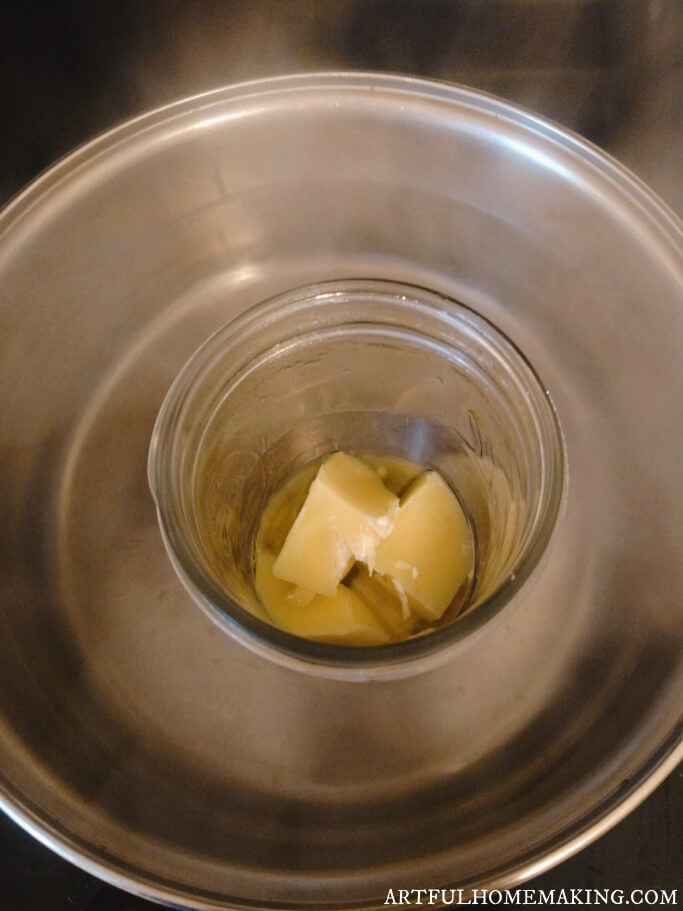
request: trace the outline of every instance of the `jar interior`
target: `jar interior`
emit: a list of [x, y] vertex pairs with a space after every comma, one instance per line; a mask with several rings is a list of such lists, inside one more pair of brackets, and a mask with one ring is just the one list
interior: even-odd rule
[[298, 296], [252, 313], [225, 340], [212, 340], [186, 395], [180, 417], [175, 453], [179, 522], [190, 553], [214, 586], [260, 619], [269, 621], [254, 591], [253, 550], [260, 517], [271, 496], [291, 474], [314, 459], [334, 451], [390, 453], [439, 471], [457, 494], [471, 522], [475, 538], [475, 575], [469, 596], [457, 619], [494, 595], [519, 572], [557, 494], [560, 439], [552, 408], [533, 371], [514, 347], [492, 325], [461, 305], [418, 299], [383, 291], [351, 288]]

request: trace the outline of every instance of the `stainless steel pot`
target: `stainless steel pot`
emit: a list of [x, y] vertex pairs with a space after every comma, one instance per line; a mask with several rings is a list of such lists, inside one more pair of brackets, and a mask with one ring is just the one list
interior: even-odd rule
[[[111, 882], [150, 897], [195, 908], [381, 907], [390, 888], [513, 886], [581, 848], [627, 813], [672, 769], [680, 757], [683, 512], [678, 465], [682, 439], [683, 274], [680, 225], [667, 208], [621, 167], [575, 137], [502, 101], [469, 90], [406, 78], [350, 74], [281, 78], [200, 96], [132, 122], [82, 149], [44, 176], [6, 210], [0, 223], [0, 471], [3, 507], [0, 690], [2, 802], [12, 817], [65, 856]], [[564, 434], [567, 466], [562, 510], [544, 559], [507, 607], [462, 643], [447, 664], [416, 677], [362, 684], [315, 678], [264, 661], [224, 635], [185, 596], [165, 556], [144, 474], [151, 427], [166, 389], [192, 350], [225, 320], [273, 294], [317, 281], [358, 276], [424, 285], [473, 307], [516, 343], [547, 383]]]

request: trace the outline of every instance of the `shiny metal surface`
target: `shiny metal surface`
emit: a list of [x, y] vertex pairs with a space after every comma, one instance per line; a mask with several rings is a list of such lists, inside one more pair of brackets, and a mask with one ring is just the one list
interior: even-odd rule
[[[3, 507], [1, 684], [3, 804], [27, 828], [94, 873], [145, 895], [194, 907], [379, 907], [392, 887], [513, 885], [577, 850], [620, 818], [671, 770], [680, 755], [682, 512], [677, 456], [682, 440], [680, 353], [683, 339], [680, 227], [673, 215], [620, 167], [551, 125], [486, 96], [420, 80], [351, 75], [293, 79], [202, 96], [124, 127], [84, 149], [45, 176], [7, 210], [0, 227], [1, 310], [0, 427]], [[547, 558], [509, 608], [467, 641], [447, 666], [416, 678], [368, 685], [315, 679], [261, 661], [217, 630], [182, 591], [163, 552], [144, 472], [150, 431], [163, 394], [190, 351], [229, 316], [274, 293], [313, 281], [351, 274], [422, 283], [475, 307], [514, 339], [547, 382], [567, 441], [566, 502]]]

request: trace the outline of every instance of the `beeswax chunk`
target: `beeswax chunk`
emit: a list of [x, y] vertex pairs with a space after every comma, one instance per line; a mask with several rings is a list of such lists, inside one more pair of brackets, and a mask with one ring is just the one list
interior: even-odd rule
[[256, 564], [256, 590], [273, 623], [284, 631], [306, 638], [325, 642], [364, 646], [382, 644], [391, 640], [391, 634], [366, 605], [349, 589], [339, 584], [332, 596], [312, 594], [276, 577], [273, 572], [275, 559], [274, 555], [262, 552]]
[[377, 544], [374, 561], [374, 571], [390, 576], [407, 598], [413, 612], [427, 621], [435, 621], [441, 617], [470, 573], [473, 563], [472, 542], [466, 518], [458, 500], [444, 480], [435, 471], [426, 471], [413, 481], [403, 497], [391, 533]]
[[335, 452], [325, 459], [310, 487], [305, 501], [289, 532], [272, 570], [276, 577], [317, 594], [335, 597], [338, 585], [356, 560], [364, 562], [372, 572], [377, 544], [391, 532], [398, 509], [398, 498], [386, 488], [376, 471], [360, 459], [341, 452]]

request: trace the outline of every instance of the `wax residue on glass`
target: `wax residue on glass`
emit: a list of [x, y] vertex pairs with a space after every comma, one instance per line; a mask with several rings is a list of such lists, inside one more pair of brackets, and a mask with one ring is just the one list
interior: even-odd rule
[[332, 453], [295, 473], [270, 499], [261, 519], [255, 545], [255, 588], [271, 623], [289, 633], [321, 642], [366, 646], [398, 641], [415, 636], [453, 619], [467, 598], [474, 574], [475, 554], [471, 526], [457, 496], [438, 473], [393, 455]]

